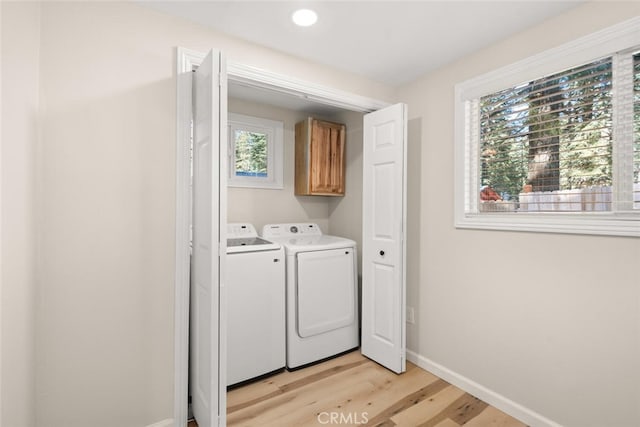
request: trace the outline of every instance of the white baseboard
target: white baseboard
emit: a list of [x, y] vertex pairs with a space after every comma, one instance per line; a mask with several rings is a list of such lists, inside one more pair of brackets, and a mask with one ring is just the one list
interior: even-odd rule
[[532, 427], [562, 427], [561, 425], [481, 385], [435, 362], [412, 351], [407, 350], [407, 360], [426, 370], [461, 389]]
[[147, 426], [145, 427], [174, 427], [174, 419], [165, 419]]

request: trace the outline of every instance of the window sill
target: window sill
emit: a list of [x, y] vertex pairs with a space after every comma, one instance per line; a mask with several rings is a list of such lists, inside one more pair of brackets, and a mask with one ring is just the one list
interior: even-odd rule
[[455, 221], [455, 228], [490, 230], [536, 232], [571, 234], [598, 235], [633, 237], [640, 237], [640, 212], [614, 214], [607, 211], [607, 213], [587, 213], [583, 214], [569, 213], [479, 213], [467, 213], [459, 216]]
[[241, 180], [235, 181], [231, 179], [228, 179], [227, 186], [230, 188], [242, 188], [265, 189], [282, 190], [285, 186], [281, 183], [276, 183], [272, 181], [267, 181], [259, 179], [253, 179], [246, 177]]

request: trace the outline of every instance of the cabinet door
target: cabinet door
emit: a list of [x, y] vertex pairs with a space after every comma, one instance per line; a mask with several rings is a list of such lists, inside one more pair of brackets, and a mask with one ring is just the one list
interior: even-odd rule
[[345, 125], [322, 121], [313, 119], [311, 129], [310, 160], [310, 193], [324, 193], [340, 195], [344, 194], [344, 178], [345, 164], [344, 160], [345, 140]]

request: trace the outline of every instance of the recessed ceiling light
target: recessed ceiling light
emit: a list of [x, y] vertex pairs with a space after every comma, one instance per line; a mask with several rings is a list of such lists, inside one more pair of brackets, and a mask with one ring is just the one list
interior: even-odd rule
[[306, 27], [315, 24], [318, 18], [317, 14], [315, 11], [308, 9], [300, 9], [293, 13], [292, 18], [293, 21], [296, 25]]

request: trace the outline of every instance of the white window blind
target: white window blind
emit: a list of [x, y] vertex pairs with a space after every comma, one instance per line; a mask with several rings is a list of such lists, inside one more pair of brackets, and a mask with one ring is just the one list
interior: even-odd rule
[[640, 17], [625, 22], [456, 85], [456, 143], [455, 222], [457, 227], [472, 228], [640, 236]]
[[480, 117], [480, 156], [481, 166], [479, 210], [484, 212], [505, 211], [611, 211], [612, 165], [612, 58], [606, 58], [481, 97], [478, 113]]
[[633, 58], [634, 59], [633, 63], [634, 99], [634, 123], [633, 165], [633, 191], [634, 209], [640, 209], [640, 53], [636, 53]]

